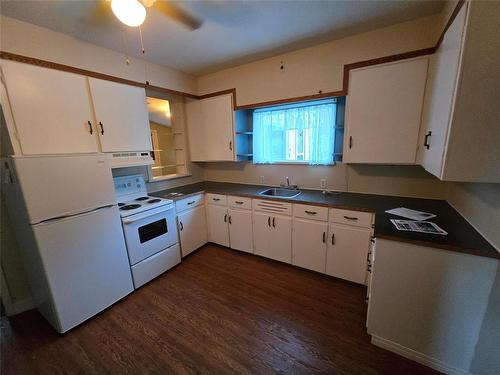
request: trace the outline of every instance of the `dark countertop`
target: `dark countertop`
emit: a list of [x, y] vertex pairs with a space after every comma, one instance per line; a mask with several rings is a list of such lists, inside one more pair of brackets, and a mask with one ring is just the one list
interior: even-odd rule
[[[149, 195], [173, 199], [181, 199], [193, 194], [205, 192], [251, 197], [252, 198], [271, 199], [296, 203], [301, 203], [369, 212], [374, 212], [376, 216], [374, 229], [375, 237], [411, 243], [480, 256], [500, 259], [500, 253], [485, 239], [453, 208], [444, 200], [414, 198], [343, 192], [324, 195], [321, 191], [301, 189], [302, 193], [297, 197], [289, 199], [262, 197], [258, 194], [270, 186], [252, 185], [207, 181], [161, 191], [153, 192]], [[403, 218], [385, 213], [385, 211], [396, 207], [404, 207], [417, 210], [434, 213], [437, 217], [430, 219], [446, 231], [449, 235], [437, 235], [413, 232], [398, 231], [390, 221], [390, 219]], [[174, 192], [184, 194], [178, 197], [172, 197], [167, 195]]]

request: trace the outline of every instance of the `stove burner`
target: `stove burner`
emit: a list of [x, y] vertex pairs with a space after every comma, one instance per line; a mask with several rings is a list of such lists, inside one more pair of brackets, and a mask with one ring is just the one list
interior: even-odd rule
[[136, 209], [142, 206], [139, 204], [127, 204], [129, 205], [125, 205], [121, 207], [120, 206], [120, 210], [131, 210]]
[[155, 199], [151, 199], [146, 202], [148, 203], [156, 203], [161, 201], [161, 199], [157, 198]]
[[125, 205], [125, 203], [120, 203], [122, 202], [118, 203], [118, 206], [121, 207]]
[[148, 196], [144, 196], [142, 197], [137, 198], [134, 200], [138, 201], [142, 201], [150, 199]]

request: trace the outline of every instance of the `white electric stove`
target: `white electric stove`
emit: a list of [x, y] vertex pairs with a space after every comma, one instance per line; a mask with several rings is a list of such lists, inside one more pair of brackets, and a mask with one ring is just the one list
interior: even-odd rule
[[114, 178], [115, 193], [118, 203], [135, 288], [138, 288], [177, 264], [181, 262], [175, 214], [175, 207], [172, 200], [148, 196], [143, 175], [131, 175]]

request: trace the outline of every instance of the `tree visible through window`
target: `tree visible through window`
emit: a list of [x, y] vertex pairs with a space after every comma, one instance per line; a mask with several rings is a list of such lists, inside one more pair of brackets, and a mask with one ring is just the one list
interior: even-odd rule
[[319, 101], [298, 103], [291, 105], [263, 108], [253, 112], [253, 137], [254, 163], [301, 162], [306, 162], [310, 164], [332, 164], [334, 160], [335, 131], [337, 108], [336, 99], [328, 99]]

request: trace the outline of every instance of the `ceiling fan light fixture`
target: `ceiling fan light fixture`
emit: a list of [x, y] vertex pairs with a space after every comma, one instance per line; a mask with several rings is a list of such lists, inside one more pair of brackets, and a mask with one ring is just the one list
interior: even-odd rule
[[111, 0], [111, 7], [113, 12], [118, 19], [127, 26], [134, 27], [140, 26], [144, 22], [146, 15], [146, 10], [144, 6], [140, 1], [136, 0]]

